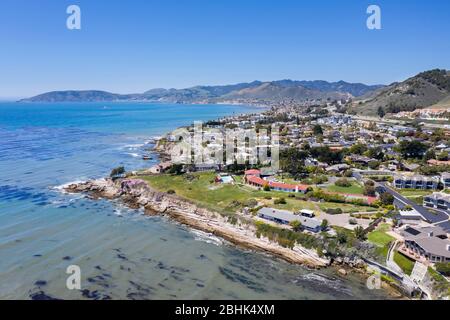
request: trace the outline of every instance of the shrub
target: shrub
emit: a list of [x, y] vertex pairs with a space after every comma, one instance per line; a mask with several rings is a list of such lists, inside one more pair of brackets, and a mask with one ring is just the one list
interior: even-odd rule
[[285, 198], [277, 198], [279, 199], [275, 199], [274, 202], [275, 205], [284, 204], [286, 204], [287, 203]]
[[436, 269], [437, 271], [445, 276], [450, 276], [450, 263], [437, 263], [436, 265]]
[[115, 168], [111, 171], [110, 176], [111, 178], [115, 178], [125, 173], [125, 169], [124, 166], [120, 166], [116, 168]]
[[343, 213], [343, 210], [340, 208], [330, 208], [326, 209], [326, 211], [328, 214], [334, 215], [338, 215]]
[[175, 190], [174, 190], [171, 189], [166, 192], [169, 194], [176, 194]]
[[271, 189], [269, 185], [267, 184], [265, 184], [263, 188], [264, 191], [269, 192], [271, 191]]
[[351, 170], [346, 170], [343, 175], [344, 177], [349, 178], [353, 176], [353, 171]]
[[335, 183], [336, 186], [341, 187], [351, 187], [352, 185], [352, 184], [348, 179], [344, 178], [340, 179], [338, 179]]
[[246, 206], [250, 207], [251, 208], [256, 207], [258, 204], [257, 200], [253, 199], [248, 199], [246, 202]]
[[348, 235], [344, 231], [340, 230], [338, 231], [337, 232], [337, 239], [340, 244], [342, 244], [347, 243], [348, 239]]

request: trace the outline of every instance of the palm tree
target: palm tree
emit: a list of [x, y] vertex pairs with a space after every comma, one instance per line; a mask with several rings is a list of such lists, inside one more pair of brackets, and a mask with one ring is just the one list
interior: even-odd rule
[[302, 225], [300, 221], [296, 220], [290, 222], [290, 225], [295, 232], [297, 232], [301, 231], [302, 227]]
[[355, 233], [356, 238], [362, 241], [366, 240], [366, 234], [364, 228], [360, 226], [356, 227], [354, 231]]

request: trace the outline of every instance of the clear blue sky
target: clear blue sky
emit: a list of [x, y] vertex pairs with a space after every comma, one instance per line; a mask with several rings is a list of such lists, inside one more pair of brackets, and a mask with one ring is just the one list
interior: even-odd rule
[[[157, 87], [187, 87], [200, 84], [225, 84], [258, 80], [294, 79], [362, 82], [370, 84], [398, 81], [424, 70], [438, 67], [450, 69], [450, 0], [422, 0], [340, 0], [144, 0], [2, 0], [0, 6], [0, 97], [22, 97], [53, 90], [80, 89], [98, 89], [121, 93], [140, 92]], [[371, 31], [366, 28], [366, 10], [369, 4], [378, 4], [382, 10], [382, 31]], [[82, 11], [82, 31], [71, 31], [66, 28], [66, 7], [71, 4], [78, 4]]]

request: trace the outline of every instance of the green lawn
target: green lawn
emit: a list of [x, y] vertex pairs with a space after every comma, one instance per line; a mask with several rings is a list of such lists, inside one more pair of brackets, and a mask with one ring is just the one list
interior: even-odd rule
[[282, 192], [267, 192], [246, 186], [223, 184], [217, 184], [213, 182], [217, 174], [210, 172], [205, 173], [198, 173], [191, 175], [195, 179], [189, 180], [186, 175], [173, 176], [171, 175], [162, 175], [146, 177], [143, 178], [155, 189], [165, 192], [169, 190], [174, 190], [177, 195], [192, 201], [209, 209], [228, 212], [237, 212], [236, 201], [244, 205], [249, 199], [264, 200], [264, 198], [269, 196], [274, 199], [283, 197], [287, 198], [289, 194]]
[[368, 240], [369, 242], [374, 244], [378, 247], [376, 251], [381, 256], [386, 259], [390, 245], [391, 242], [395, 240], [396, 239], [386, 233], [390, 228], [390, 226], [386, 224], [382, 224], [374, 231], [368, 234]]
[[[186, 175], [173, 176], [171, 175], [162, 175], [143, 177], [155, 189], [165, 192], [169, 190], [174, 190], [177, 195], [189, 200], [209, 209], [224, 212], [235, 212], [240, 208], [236, 205], [236, 201], [243, 205], [250, 199], [254, 199], [268, 206], [280, 209], [292, 211], [298, 211], [302, 209], [308, 209], [317, 211], [317, 207], [315, 203], [301, 200], [289, 197], [289, 193], [272, 191], [267, 192], [251, 187], [242, 184], [242, 177], [235, 176], [236, 185], [220, 184], [213, 183], [216, 174], [211, 172], [193, 174], [194, 179], [188, 180]], [[375, 209], [369, 207], [347, 204], [325, 203], [316, 204], [322, 209], [340, 207], [346, 213], [370, 211]], [[275, 205], [274, 200], [278, 198], [285, 198], [287, 203]], [[265, 199], [268, 197], [272, 199]]]
[[364, 193], [364, 188], [360, 185], [356, 183], [351, 183], [353, 184], [349, 187], [341, 187], [334, 185], [330, 185], [325, 188], [325, 190], [327, 190], [331, 192], [335, 192], [348, 194], [363, 195]]
[[423, 197], [431, 194], [434, 192], [431, 190], [425, 190], [407, 189], [396, 189], [400, 194], [406, 197]]
[[374, 231], [368, 234], [368, 241], [378, 246], [379, 247], [384, 247], [390, 243], [391, 242], [395, 240], [395, 238], [391, 236], [386, 233], [389, 229], [389, 225], [385, 224], [383, 224]]
[[416, 262], [407, 257], [396, 251], [395, 253], [394, 251], [394, 260], [397, 264], [403, 271], [405, 274], [410, 275], [411, 275], [413, 269]]
[[360, 206], [351, 204], [337, 203], [328, 202], [318, 204], [321, 210], [326, 212], [327, 209], [331, 209], [340, 208], [343, 210], [343, 213], [348, 213], [367, 212], [373, 212], [377, 211], [377, 209], [372, 207], [364, 206]]

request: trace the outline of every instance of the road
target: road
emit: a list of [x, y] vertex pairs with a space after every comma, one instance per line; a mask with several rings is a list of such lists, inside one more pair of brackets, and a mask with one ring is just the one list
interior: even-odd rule
[[446, 213], [442, 211], [434, 211], [437, 213], [433, 213], [424, 207], [418, 204], [412, 200], [405, 197], [400, 194], [385, 183], [378, 183], [380, 187], [384, 187], [387, 192], [394, 196], [395, 199], [405, 204], [410, 206], [418, 212], [426, 220], [431, 223], [438, 223], [443, 222], [449, 220], [450, 216]]
[[[402, 204], [405, 206], [410, 206], [414, 209], [427, 221], [434, 224], [441, 223], [450, 220], [450, 214], [440, 210], [435, 213], [430, 212], [429, 210], [413, 201], [403, 196], [399, 193], [393, 189], [384, 182], [375, 182], [375, 187], [379, 193], [386, 192], [394, 196], [398, 206]], [[365, 179], [361, 174], [357, 172], [353, 172], [353, 176], [360, 181], [364, 183]]]

